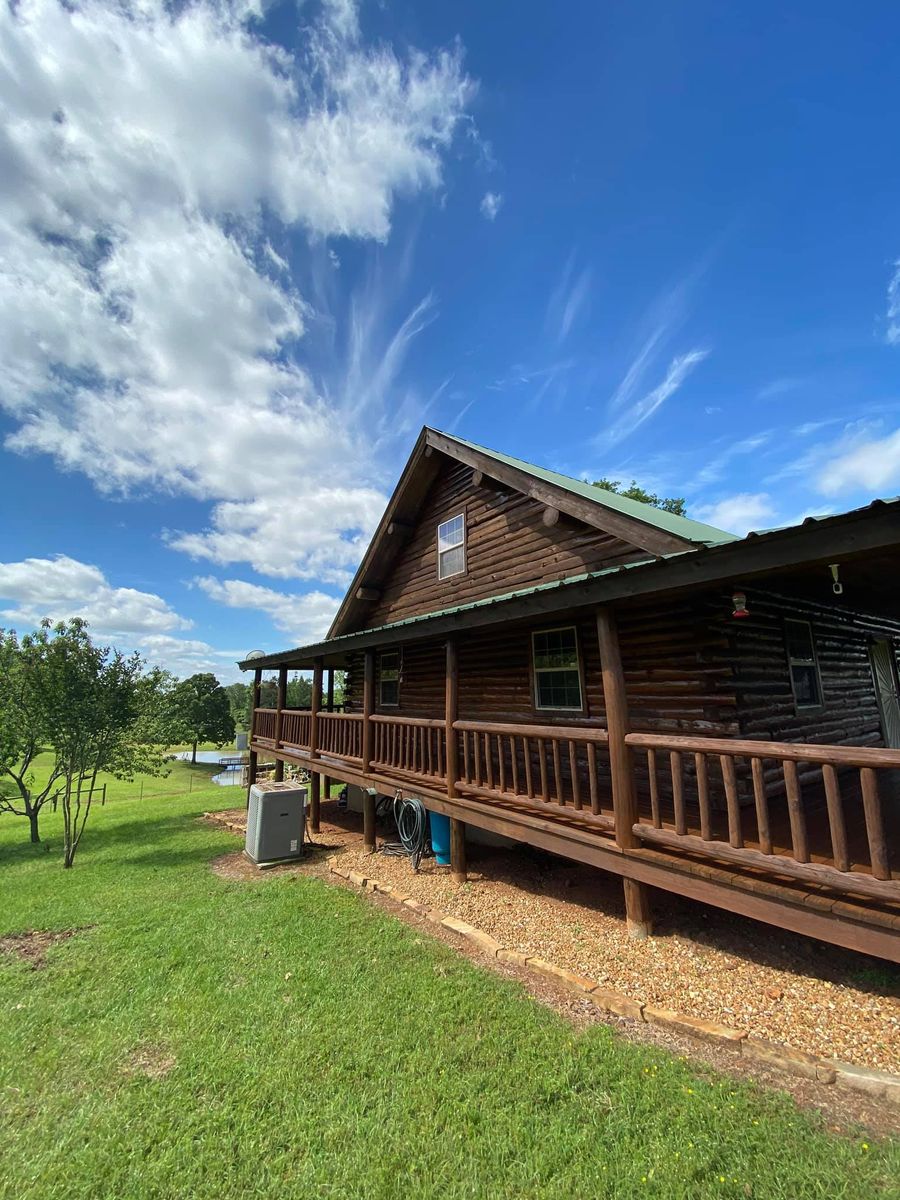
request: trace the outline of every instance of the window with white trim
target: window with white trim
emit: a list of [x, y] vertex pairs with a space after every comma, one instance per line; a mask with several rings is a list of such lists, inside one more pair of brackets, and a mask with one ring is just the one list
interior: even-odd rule
[[536, 632], [532, 634], [535, 704], [538, 709], [582, 710], [583, 706], [580, 662], [576, 628], [570, 626]]
[[444, 579], [465, 572], [466, 568], [465, 543], [465, 515], [462, 513], [438, 525], [437, 529], [438, 571], [439, 579]]
[[811, 624], [805, 620], [785, 620], [785, 637], [789, 667], [796, 708], [819, 708], [823, 702], [821, 679], [816, 654]]
[[380, 655], [379, 662], [379, 705], [383, 707], [395, 707], [399, 705], [400, 670], [400, 652], [387, 652]]

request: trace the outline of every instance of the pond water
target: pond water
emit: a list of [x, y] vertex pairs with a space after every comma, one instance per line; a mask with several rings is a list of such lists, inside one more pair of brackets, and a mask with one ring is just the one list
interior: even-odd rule
[[[239, 786], [241, 782], [242, 763], [224, 768], [219, 774], [212, 776], [211, 782], [223, 786]], [[224, 748], [220, 750], [205, 751], [197, 750], [196, 761], [200, 763], [218, 763], [223, 759], [235, 758], [239, 757], [238, 752], [232, 748]], [[177, 753], [174, 757], [180, 760], [190, 762], [192, 758], [192, 752], [188, 750]]]

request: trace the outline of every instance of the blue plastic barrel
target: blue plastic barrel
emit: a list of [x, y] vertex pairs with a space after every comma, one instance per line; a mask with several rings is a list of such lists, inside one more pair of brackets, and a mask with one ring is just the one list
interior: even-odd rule
[[429, 811], [430, 838], [433, 852], [439, 865], [450, 865], [450, 818], [442, 814]]

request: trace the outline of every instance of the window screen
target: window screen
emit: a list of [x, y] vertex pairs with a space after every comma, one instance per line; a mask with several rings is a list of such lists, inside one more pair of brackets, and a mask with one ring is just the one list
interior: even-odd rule
[[400, 669], [400, 655], [397, 651], [380, 655], [379, 668], [379, 702], [381, 706], [399, 706]]
[[785, 622], [785, 633], [791, 681], [797, 708], [819, 707], [822, 703], [822, 689], [810, 622], [791, 620]]
[[464, 572], [466, 568], [465, 551], [465, 521], [464, 514], [460, 514], [438, 525], [437, 535], [438, 541], [438, 578], [442, 579]]
[[535, 683], [535, 706], [542, 709], [559, 709], [582, 710], [581, 680], [576, 632], [574, 626], [533, 633], [533, 656]]

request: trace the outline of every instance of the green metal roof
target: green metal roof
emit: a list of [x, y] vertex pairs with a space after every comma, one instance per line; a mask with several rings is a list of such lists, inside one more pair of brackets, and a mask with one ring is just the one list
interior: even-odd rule
[[740, 540], [736, 535], [698, 521], [661, 510], [652, 505], [623, 496], [578, 479], [549, 470], [442, 432], [443, 437], [483, 454], [505, 465], [525, 472], [552, 485], [562, 488], [578, 496], [692, 542], [704, 545], [714, 545]]

